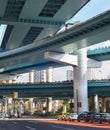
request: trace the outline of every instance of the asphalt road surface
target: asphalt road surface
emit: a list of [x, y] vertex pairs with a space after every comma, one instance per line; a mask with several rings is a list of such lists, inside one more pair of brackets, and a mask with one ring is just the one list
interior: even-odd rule
[[65, 124], [53, 123], [45, 122], [34, 120], [0, 120], [0, 130], [107, 130], [104, 128], [96, 128], [81, 126], [69, 125]]

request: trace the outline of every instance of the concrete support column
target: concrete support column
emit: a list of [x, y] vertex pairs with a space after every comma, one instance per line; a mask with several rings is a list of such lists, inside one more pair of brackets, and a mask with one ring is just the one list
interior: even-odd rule
[[65, 103], [63, 106], [63, 113], [66, 113], [67, 112], [66, 105]]
[[104, 98], [102, 98], [102, 112], [106, 112], [106, 99]]
[[58, 112], [58, 102], [60, 101], [56, 100], [55, 100], [53, 104], [53, 108], [54, 114], [57, 110]]
[[4, 105], [6, 114], [8, 110], [8, 101], [6, 96], [4, 99]]
[[100, 112], [99, 107], [99, 100], [98, 95], [97, 93], [94, 97], [95, 109], [95, 110], [97, 113]]
[[[87, 82], [87, 53], [86, 49], [82, 49], [77, 52], [78, 56], [78, 66], [76, 67], [74, 67], [74, 111], [78, 113], [78, 114], [84, 111], [88, 111], [88, 97]], [[77, 105], [78, 102], [82, 104], [81, 105], [79, 108]]]
[[47, 99], [47, 103], [45, 104], [47, 104], [46, 109], [47, 107], [47, 112], [51, 112], [52, 110], [52, 97], [48, 97]]
[[19, 108], [20, 113], [24, 113], [24, 111], [23, 104], [21, 102]]
[[12, 108], [13, 103], [13, 99], [12, 98], [8, 98], [8, 102], [7, 100], [8, 104], [8, 112], [12, 112], [11, 111], [13, 107]]
[[21, 116], [22, 112], [23, 114], [25, 110], [25, 104], [23, 100], [20, 100], [18, 106], [18, 111]]
[[29, 100], [30, 108], [30, 112], [32, 115], [33, 111], [33, 98], [30, 98]]
[[69, 100], [68, 99], [64, 99], [63, 102], [63, 113], [66, 113], [67, 111], [67, 104]]
[[[78, 113], [78, 114], [84, 111], [88, 111], [88, 98], [87, 81], [87, 65], [88, 63], [88, 67], [93, 67], [91, 68], [96, 67], [94, 68], [99, 67], [97, 68], [101, 67], [101, 63], [94, 60], [88, 59], [87, 58], [87, 51], [86, 49], [82, 49], [78, 51], [77, 50], [77, 55], [64, 54], [48, 51], [49, 52], [45, 52], [44, 58], [55, 62], [62, 63], [69, 65], [74, 67], [74, 111]], [[77, 102], [80, 103], [80, 106], [77, 107]]]
[[93, 94], [91, 97], [91, 101], [89, 110], [91, 111], [95, 111], [94, 98]]
[[29, 82], [32, 83], [33, 83], [33, 72], [29, 72]]

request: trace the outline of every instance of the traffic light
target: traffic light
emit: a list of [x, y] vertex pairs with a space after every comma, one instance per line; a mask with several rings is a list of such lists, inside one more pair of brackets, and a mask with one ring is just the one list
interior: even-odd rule
[[0, 96], [0, 99], [3, 99], [3, 96]]
[[70, 108], [74, 108], [74, 103], [70, 103]]
[[77, 107], [82, 107], [82, 102], [77, 102]]

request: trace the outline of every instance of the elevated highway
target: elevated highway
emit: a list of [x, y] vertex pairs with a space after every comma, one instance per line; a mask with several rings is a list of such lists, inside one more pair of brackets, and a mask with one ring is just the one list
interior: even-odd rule
[[[2, 74], [6, 74], [9, 73], [13, 74], [13, 72], [19, 72], [17, 73], [26, 72], [29, 70], [36, 69], [44, 69], [50, 67], [60, 67], [65, 65], [63, 64], [61, 64], [53, 61], [49, 61], [44, 59], [37, 61], [33, 63], [30, 63], [30, 62], [26, 64], [20, 64], [18, 67], [18, 64], [13, 66], [8, 67], [8, 66], [3, 69], [4, 70], [0, 69], [0, 73]], [[104, 48], [100, 48], [92, 50], [88, 50], [87, 53], [87, 57], [98, 61], [105, 61], [110, 60], [110, 47], [106, 47]], [[13, 62], [13, 60], [17, 61], [21, 59], [15, 58], [18, 57], [21, 55], [22, 58], [22, 53], [20, 54], [16, 56], [13, 55], [12, 60]], [[9, 55], [6, 60], [8, 61], [12, 59], [11, 58]], [[1, 60], [3, 60], [2, 57]], [[26, 60], [25, 58], [24, 60]]]
[[41, 39], [43, 40], [35, 41], [30, 45], [25, 46], [12, 50], [4, 52], [1, 53], [0, 58], [0, 73], [3, 74], [3, 73], [14, 74], [26, 72], [33, 69], [40, 69], [53, 66], [57, 64], [56, 63], [48, 61], [45, 59], [44, 58], [44, 52], [49, 51], [56, 51], [62, 53], [68, 53], [72, 51], [74, 52], [76, 50], [101, 42], [105, 41], [110, 39], [110, 32], [109, 34], [110, 28], [110, 10], [109, 10], [104, 13], [97, 16], [73, 27], [72, 28], [61, 33], [47, 38], [48, 37]]
[[[18, 92], [19, 98], [23, 98], [36, 97], [46, 97], [59, 98], [57, 99], [62, 98], [73, 98], [73, 81], [67, 81], [63, 82], [47, 83], [30, 84], [32, 83], [22, 84], [0, 84], [0, 95], [8, 96], [12, 96], [13, 92]], [[88, 95], [89, 97], [93, 95], [98, 94], [100, 98], [101, 97], [110, 97], [110, 80], [105, 80], [101, 81], [88, 81]]]
[[[72, 28], [68, 29], [68, 28], [63, 32], [57, 33], [62, 25], [65, 25], [65, 22], [75, 15], [83, 6], [89, 2], [89, 0], [41, 0], [43, 1], [37, 0], [38, 1], [22, 0], [18, 1], [14, 0], [6, 0], [4, 1], [0, 1], [0, 5], [3, 7], [0, 10], [0, 23], [7, 25], [2, 41], [0, 50], [2, 50], [0, 54], [0, 74], [4, 74], [15, 75], [21, 73], [28, 72], [34, 69], [40, 69], [54, 66], [54, 62], [49, 62], [44, 55], [48, 53], [45, 52], [57, 52], [57, 54], [68, 54], [70, 55], [78, 50], [110, 39], [110, 10], [107, 11], [101, 14], [86, 21], [75, 24]], [[70, 89], [69, 87], [73, 86], [73, 83], [69, 83], [72, 85], [67, 85], [63, 88], [64, 87], [59, 85], [53, 86], [48, 84], [48, 87], [43, 86], [41, 87], [32, 85], [28, 86], [28, 83], [22, 90], [23, 86], [15, 85], [14, 87], [11, 83], [11, 86], [2, 86], [1, 89], [2, 95], [8, 94], [14, 91], [18, 91], [21, 96], [25, 95], [25, 97], [29, 95], [36, 96], [44, 96], [45, 95], [54, 97], [54, 93], [59, 94], [63, 91], [63, 97], [65, 94], [65, 97], [71, 95], [71, 91], [73, 94], [73, 87]], [[80, 101], [84, 102], [83, 107], [82, 105], [81, 111], [88, 110], [87, 91], [87, 81], [86, 77], [87, 63], [82, 61], [87, 61], [85, 52], [81, 50], [78, 54], [78, 59], [75, 55], [76, 59], [77, 64], [78, 62], [78, 66], [75, 70], [74, 73], [78, 77], [74, 77], [75, 81], [74, 86], [74, 93], [75, 101], [75, 111], [77, 111], [77, 99], [76, 101], [77, 96]], [[89, 96], [97, 93], [98, 91], [99, 96], [108, 96], [109, 88], [109, 83], [107, 83], [107, 87], [102, 86], [101, 84], [106, 84], [105, 82], [98, 85], [93, 88], [88, 83], [88, 90]], [[78, 93], [76, 95], [76, 88], [78, 89]], [[103, 90], [105, 93], [102, 94]], [[100, 86], [100, 91], [98, 90]], [[79, 84], [75, 84], [78, 82]]]
[[[40, 0], [22, 0], [18, 1], [8, 0], [1, 0], [0, 3], [0, 4], [2, 8], [0, 10], [0, 24], [6, 24], [7, 26], [4, 37], [3, 38], [1, 46], [1, 50], [5, 51], [10, 50], [31, 44], [36, 40], [39, 40], [45, 37], [52, 35], [58, 31], [62, 25], [64, 25], [66, 21], [70, 19], [72, 17], [82, 8], [83, 8], [85, 4], [87, 4], [90, 0], [65, 0]], [[66, 13], [65, 11], [66, 9]]]
[[87, 55], [87, 57], [98, 61], [103, 61], [110, 60], [110, 46], [108, 47], [95, 49], [93, 50], [88, 50]]
[[[45, 43], [47, 47], [47, 45], [46, 41], [50, 41], [50, 37], [56, 34], [62, 26], [64, 26], [67, 21], [71, 18], [82, 8], [91, 0], [54, 0], [36, 0], [31, 0], [33, 1], [27, 0], [14, 1], [12, 0], [6, 0], [4, 1], [0, 1], [0, 4], [2, 8], [0, 10], [0, 24], [4, 24], [7, 26], [4, 33], [2, 41], [0, 50], [2, 50], [2, 52], [0, 56], [1, 60], [0, 71], [1, 73], [14, 74], [26, 72], [33, 69], [36, 69], [35, 65], [36, 66], [40, 66], [38, 65], [42, 62], [46, 62], [43, 57], [44, 50], [45, 52], [46, 50], [42, 48], [45, 48]], [[39, 47], [43, 49], [43, 51], [40, 50]], [[38, 46], [33, 46], [33, 45], [37, 45]]]

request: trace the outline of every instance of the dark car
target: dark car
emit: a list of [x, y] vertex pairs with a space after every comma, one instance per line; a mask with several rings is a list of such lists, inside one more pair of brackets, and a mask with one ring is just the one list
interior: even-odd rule
[[101, 115], [101, 122], [109, 122], [110, 124], [110, 113], [100, 113]]
[[93, 122], [103, 123], [101, 122], [109, 122], [110, 124], [110, 113], [100, 113], [96, 114], [96, 113], [92, 115], [90, 120], [91, 124]]
[[78, 115], [78, 119], [77, 119], [79, 123], [82, 119], [83, 120], [86, 122], [90, 121], [91, 118], [94, 113], [95, 112], [90, 112], [84, 111], [86, 112], [82, 112], [82, 113]]
[[96, 113], [92, 114], [92, 115], [90, 119], [90, 123], [96, 122], [101, 123], [102, 123], [101, 116], [101, 114], [99, 113]]

